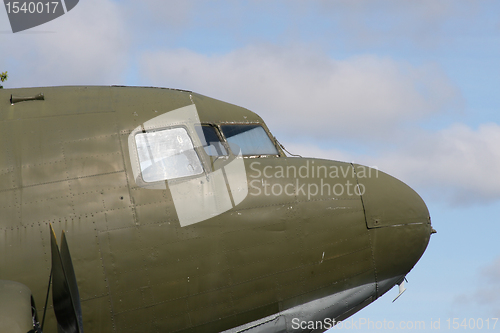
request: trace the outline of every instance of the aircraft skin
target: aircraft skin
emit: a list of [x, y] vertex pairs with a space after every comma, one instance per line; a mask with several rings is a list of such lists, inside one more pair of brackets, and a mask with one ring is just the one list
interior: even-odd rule
[[[401, 282], [423, 254], [433, 231], [426, 205], [416, 192], [398, 180], [384, 173], [361, 166], [343, 162], [286, 156], [260, 117], [249, 110], [188, 91], [157, 88], [127, 87], [45, 87], [0, 90], [0, 285], [0, 310], [11, 307], [16, 296], [6, 291], [12, 284], [31, 290], [41, 322], [51, 270], [51, 238], [49, 224], [53, 226], [59, 242], [61, 231], [65, 231], [79, 290], [84, 328], [86, 332], [283, 332], [323, 332], [327, 327], [312, 329], [304, 322], [329, 318], [339, 320], [347, 318]], [[262, 126], [278, 153], [243, 157], [249, 194], [238, 204], [216, 216], [182, 227], [168, 182], [163, 189], [142, 187], [134, 174], [129, 138], [132, 132], [160, 114], [195, 105], [201, 123], [215, 126], [224, 146], [230, 150], [220, 126], [250, 124]], [[351, 191], [365, 189], [361, 195], [324, 193], [312, 196], [299, 186], [315, 182], [324, 188], [352, 184]], [[279, 171], [290, 170], [338, 170], [336, 175], [283, 176]], [[44, 332], [55, 332], [57, 326], [50, 297]], [[43, 92], [44, 100], [28, 100], [11, 104], [11, 96], [34, 96]], [[0, 316], [0, 333], [8, 324], [8, 318]], [[197, 193], [188, 193], [184, 200], [198, 200]], [[23, 313], [18, 316], [30, 319], [32, 315]], [[211, 168], [203, 163], [204, 173]]]

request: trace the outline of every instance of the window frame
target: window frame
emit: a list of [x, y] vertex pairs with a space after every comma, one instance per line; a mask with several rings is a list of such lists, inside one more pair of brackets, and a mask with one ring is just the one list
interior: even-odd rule
[[[230, 149], [228, 143], [222, 133], [221, 129], [219, 125], [215, 123], [201, 122], [200, 125], [201, 127], [205, 126], [209, 126], [213, 128], [214, 128], [216, 134], [227, 153], [227, 155], [223, 155], [217, 156], [217, 158], [227, 158], [231, 155], [234, 155]], [[203, 149], [204, 154], [206, 154], [209, 158], [214, 157], [215, 157], [210, 155]]]

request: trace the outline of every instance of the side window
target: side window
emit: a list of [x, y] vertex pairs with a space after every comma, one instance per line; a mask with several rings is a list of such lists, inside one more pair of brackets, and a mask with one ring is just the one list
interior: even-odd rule
[[243, 155], [278, 155], [279, 153], [262, 126], [258, 125], [221, 125], [222, 132], [231, 146], [236, 145], [240, 148]]
[[152, 182], [200, 174], [203, 172], [203, 168], [186, 129], [182, 128], [173, 128], [153, 131], [144, 133], [139, 133], [135, 135], [135, 140], [137, 148], [142, 177], [145, 182]]
[[228, 155], [227, 151], [220, 140], [216, 130], [213, 126], [207, 125], [203, 125], [201, 126], [197, 126], [196, 129], [199, 137], [205, 139], [204, 141], [203, 147], [205, 151], [208, 155], [213, 157], [224, 156]]

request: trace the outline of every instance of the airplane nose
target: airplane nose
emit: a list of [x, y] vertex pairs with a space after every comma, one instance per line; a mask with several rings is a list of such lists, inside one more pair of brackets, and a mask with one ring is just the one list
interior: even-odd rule
[[[421, 197], [411, 188], [397, 179], [382, 172], [378, 171], [376, 175], [372, 173], [371, 177], [362, 178], [358, 176], [358, 183], [361, 191], [367, 226], [371, 235], [377, 282], [400, 280], [413, 268], [424, 252], [428, 244], [431, 233], [435, 232], [431, 227], [429, 211]], [[390, 287], [396, 283], [392, 282]]]

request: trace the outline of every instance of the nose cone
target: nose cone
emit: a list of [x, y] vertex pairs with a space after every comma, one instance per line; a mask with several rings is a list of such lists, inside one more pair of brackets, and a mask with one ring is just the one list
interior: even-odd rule
[[428, 244], [432, 230], [428, 209], [421, 197], [412, 189], [401, 181], [382, 172], [378, 171], [375, 175], [372, 171], [371, 177], [362, 178], [358, 174], [358, 182], [360, 186], [365, 213], [367, 226], [370, 230], [377, 276], [377, 280], [380, 281], [406, 275], [412, 269], [424, 252]]

